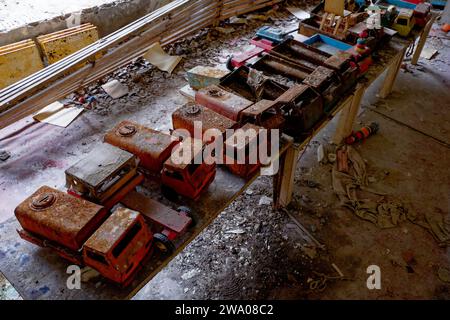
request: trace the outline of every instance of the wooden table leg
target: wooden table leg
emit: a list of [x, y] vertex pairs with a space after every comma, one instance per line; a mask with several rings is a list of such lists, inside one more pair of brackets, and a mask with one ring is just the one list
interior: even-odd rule
[[295, 173], [299, 156], [300, 150], [299, 146], [292, 145], [283, 155], [280, 159], [279, 169], [278, 173], [274, 175], [273, 184], [274, 191], [273, 192], [273, 205], [274, 209], [279, 209], [279, 208], [288, 206], [292, 199], [294, 181]]
[[403, 60], [406, 50], [406, 48], [400, 52], [398, 56], [393, 63], [389, 66], [385, 80], [383, 86], [380, 91], [379, 96], [384, 99], [385, 98], [392, 92], [393, 86], [394, 84], [402, 64]]
[[432, 26], [434, 23], [438, 15], [434, 14], [433, 14], [430, 20], [425, 26], [420, 36], [418, 44], [411, 61], [411, 64], [416, 65], [417, 65], [419, 59], [424, 46]]
[[352, 99], [349, 100], [348, 105], [344, 106], [342, 110], [333, 140], [334, 143], [339, 144], [341, 143], [343, 139], [350, 135], [352, 133], [353, 125], [359, 110], [361, 101], [364, 95], [366, 88], [365, 84], [358, 84], [353, 95]]

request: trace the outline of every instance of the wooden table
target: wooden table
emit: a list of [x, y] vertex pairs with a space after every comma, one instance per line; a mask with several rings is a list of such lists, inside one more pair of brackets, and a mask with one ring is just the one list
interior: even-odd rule
[[[122, 289], [102, 279], [82, 283], [82, 290], [69, 290], [65, 284], [69, 275], [65, 272], [70, 264], [51, 251], [37, 247], [20, 239], [16, 231], [20, 226], [14, 217], [0, 224], [0, 270], [24, 299], [130, 299], [179, 253], [235, 199], [256, 179], [257, 175], [247, 180], [236, 177], [223, 168], [218, 168], [216, 179], [201, 200], [195, 203], [188, 203], [193, 209], [197, 220], [195, 226], [176, 243], [177, 249], [171, 256], [162, 256], [156, 253], [143, 268], [129, 287]], [[289, 137], [283, 136], [279, 154], [280, 170], [274, 177], [274, 200], [273, 204], [275, 208], [287, 206], [291, 200], [294, 182], [294, 177], [300, 152], [317, 133], [342, 110], [334, 139], [338, 143], [351, 133], [353, 124], [359, 109], [361, 100], [366, 89], [387, 69], [387, 75], [380, 93], [380, 97], [385, 97], [391, 92], [405, 53], [410, 44], [419, 36], [419, 44], [411, 62], [416, 63], [435, 18], [434, 16], [421, 33], [416, 35], [412, 41], [394, 37], [391, 42], [378, 52], [379, 60], [371, 67], [365, 77], [357, 85], [354, 91], [342, 99], [328, 116], [320, 122], [306, 139], [300, 143], [294, 143]], [[147, 182], [141, 192], [154, 196], [158, 191], [157, 183]]]
[[283, 155], [281, 165], [281, 174], [274, 176], [274, 207], [277, 208], [286, 206], [291, 202], [294, 178], [300, 152], [314, 137], [317, 133], [333, 119], [340, 112], [341, 112], [333, 140], [334, 143], [339, 144], [352, 133], [353, 125], [360, 108], [360, 105], [367, 88], [387, 70], [387, 74], [379, 95], [381, 98], [385, 98], [391, 93], [408, 47], [418, 39], [418, 43], [412, 58], [411, 63], [416, 65], [432, 26], [439, 14], [433, 12], [431, 18], [424, 28], [420, 31], [414, 30], [408, 39], [402, 38], [396, 35], [391, 40], [383, 49], [377, 51], [378, 58], [376, 62], [371, 66], [366, 74], [355, 87], [354, 91], [345, 97], [343, 97], [327, 118], [317, 125], [308, 138], [301, 142], [295, 144]]
[[[195, 225], [175, 243], [177, 250], [169, 256], [164, 256], [155, 251], [155, 253], [138, 273], [136, 278], [129, 287], [122, 289], [115, 285], [99, 278], [81, 284], [82, 290], [69, 290], [65, 284], [69, 275], [65, 272], [70, 264], [50, 250], [41, 248], [24, 241], [18, 235], [15, 229], [21, 229], [20, 225], [14, 217], [0, 224], [0, 270], [24, 299], [37, 299], [41, 298], [62, 299], [127, 299], [132, 297], [178, 254], [235, 199], [244, 192], [249, 185], [258, 177], [259, 173], [247, 180], [238, 177], [223, 168], [219, 167], [214, 181], [198, 202], [190, 201], [176, 204], [165, 201], [167, 205], [172, 205], [175, 209], [179, 204], [187, 205], [193, 209]], [[159, 184], [155, 181], [146, 181], [144, 185], [137, 190], [155, 199], [159, 196]], [[292, 147], [293, 139], [284, 135], [281, 138], [279, 154], [275, 158], [284, 158], [284, 154]]]

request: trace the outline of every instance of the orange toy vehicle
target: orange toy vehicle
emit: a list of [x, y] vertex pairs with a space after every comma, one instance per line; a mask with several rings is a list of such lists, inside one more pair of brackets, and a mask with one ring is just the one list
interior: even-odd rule
[[150, 252], [153, 236], [140, 213], [124, 208], [117, 209], [103, 222], [108, 212], [103, 207], [43, 185], [32, 195], [16, 207], [15, 214], [23, 229], [18, 232], [23, 239], [40, 246], [50, 248], [66, 259], [79, 265], [87, 265], [97, 270], [105, 277], [124, 286], [129, 284], [141, 263]]
[[177, 157], [173, 156], [165, 161], [161, 177], [163, 192], [166, 196], [171, 197], [171, 193], [174, 192], [195, 200], [199, 198], [201, 192], [207, 188], [211, 184], [215, 177], [216, 169], [215, 161], [208, 165], [201, 157], [203, 156], [203, 144], [201, 140], [189, 138], [184, 139], [182, 143], [177, 146], [174, 151], [174, 154], [177, 154], [177, 149], [182, 150], [187, 150], [188, 148], [191, 150], [190, 154], [186, 156], [180, 155], [179, 160], [181, 161], [173, 161]]
[[[250, 124], [245, 124], [243, 127], [235, 131], [233, 135], [225, 141], [225, 163], [228, 169], [234, 174], [244, 178], [247, 178], [254, 174], [261, 166], [261, 164], [258, 158], [258, 146], [266, 144], [265, 141], [260, 141], [263, 135], [259, 135], [259, 131], [263, 128]], [[250, 129], [255, 134], [249, 134]]]
[[[186, 140], [180, 143], [181, 139], [175, 137], [143, 126], [133, 122], [127, 121], [123, 121], [113, 129], [105, 135], [105, 141], [117, 147], [135, 154], [140, 160], [140, 166], [152, 173], [161, 174], [161, 180], [163, 193], [172, 199], [175, 193], [192, 199], [197, 200], [202, 192], [206, 189], [213, 180], [215, 176], [215, 165], [207, 165], [201, 160], [196, 164], [193, 163], [194, 158], [186, 159], [186, 163], [180, 164], [175, 164], [171, 159], [171, 154], [176, 148], [183, 147], [190, 143], [194, 143], [193, 139]], [[201, 141], [194, 142], [199, 146], [201, 152], [202, 147]]]

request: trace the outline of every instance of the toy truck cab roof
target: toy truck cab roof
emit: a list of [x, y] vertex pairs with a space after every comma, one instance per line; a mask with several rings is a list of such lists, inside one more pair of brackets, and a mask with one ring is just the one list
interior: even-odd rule
[[97, 270], [103, 275], [113, 281], [121, 284], [126, 285], [130, 279], [150, 250], [153, 237], [144, 220], [143, 216], [138, 212], [125, 208], [117, 208], [111, 215], [95, 232], [87, 241], [83, 248], [83, 257], [86, 264]]
[[[201, 140], [187, 137], [174, 149], [172, 155], [165, 161], [164, 166], [172, 170], [185, 170], [188, 166], [192, 165], [196, 161], [200, 161], [203, 151], [203, 144]], [[184, 152], [189, 149], [189, 152]]]
[[[225, 146], [239, 152], [244, 150], [248, 151], [249, 146], [252, 144], [257, 143], [258, 139], [258, 135], [261, 128], [252, 124], [247, 123], [243, 127], [236, 130], [232, 136], [228, 138], [225, 142]], [[252, 130], [251, 134], [248, 133]]]
[[194, 126], [196, 122], [202, 124], [202, 133], [210, 129], [216, 129], [223, 133], [228, 129], [234, 128], [236, 126], [236, 122], [206, 107], [192, 103], [188, 103], [175, 111], [172, 115], [172, 123], [174, 129], [186, 129], [193, 138], [194, 136]]
[[215, 85], [212, 85], [205, 88], [203, 88], [196, 93], [195, 99], [197, 103], [206, 107], [234, 121], [238, 120], [240, 112], [248, 107], [253, 104], [253, 102], [235, 94], [227, 91]]
[[169, 157], [173, 147], [179, 143], [179, 140], [173, 136], [151, 129], [130, 121], [123, 121], [105, 135], [104, 140], [108, 143], [136, 155], [140, 160], [140, 165], [152, 173], [159, 173], [162, 168], [164, 161]]

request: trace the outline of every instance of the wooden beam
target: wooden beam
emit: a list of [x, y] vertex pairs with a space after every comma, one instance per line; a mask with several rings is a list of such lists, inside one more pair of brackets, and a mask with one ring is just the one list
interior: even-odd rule
[[295, 173], [300, 152], [300, 146], [292, 144], [282, 156], [280, 159], [279, 171], [274, 177], [274, 182], [273, 205], [275, 209], [277, 209], [288, 206], [292, 199], [293, 189], [294, 183]]
[[351, 99], [346, 102], [346, 106], [342, 110], [333, 140], [334, 143], [339, 144], [343, 141], [343, 139], [350, 135], [352, 132], [353, 125], [359, 110], [361, 101], [364, 95], [366, 89], [365, 85], [360, 83], [357, 86], [353, 95]]
[[426, 42], [428, 36], [432, 26], [434, 23], [438, 15], [436, 14], [432, 14], [432, 16], [430, 20], [425, 26], [419, 38], [418, 44], [411, 61], [411, 64], [416, 65], [417, 65], [419, 59], [422, 51]]
[[401, 51], [395, 59], [393, 63], [389, 66], [385, 80], [379, 94], [380, 97], [384, 99], [385, 98], [391, 93], [396, 79], [400, 69], [403, 62], [403, 60], [406, 50], [406, 48]]
[[99, 79], [118, 68], [123, 66], [143, 55], [152, 44], [159, 41], [164, 45], [175, 41], [204, 27], [211, 25], [218, 19], [224, 19], [234, 15], [238, 15], [280, 2], [282, 0], [255, 0], [251, 1], [221, 0], [176, 0], [164, 6], [90, 45], [28, 77], [0, 91], [0, 129], [31, 114], [45, 106]]

